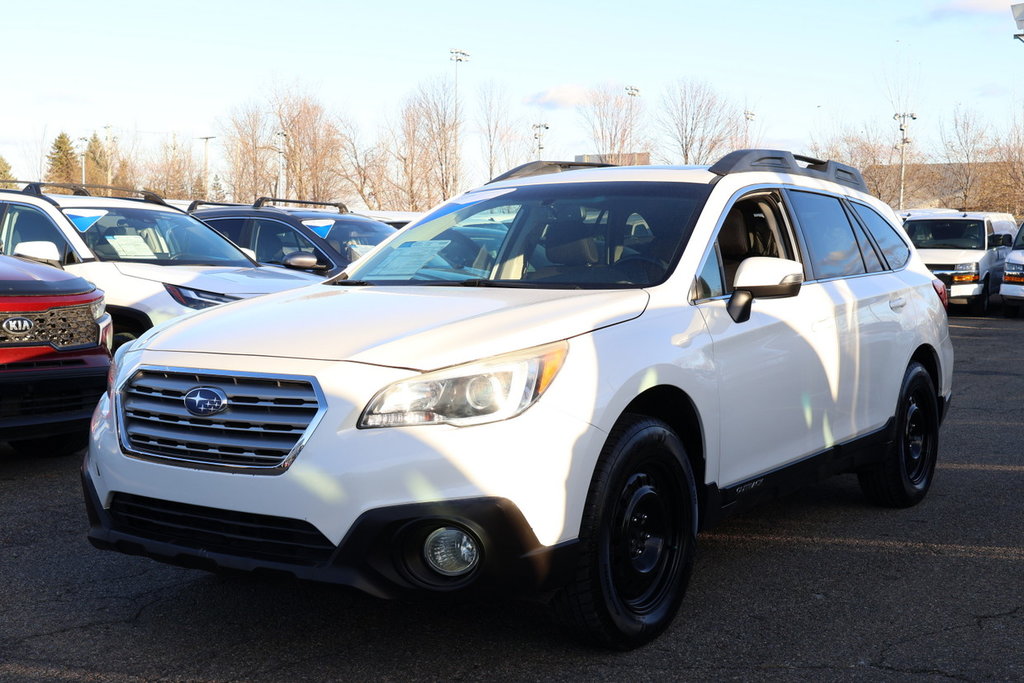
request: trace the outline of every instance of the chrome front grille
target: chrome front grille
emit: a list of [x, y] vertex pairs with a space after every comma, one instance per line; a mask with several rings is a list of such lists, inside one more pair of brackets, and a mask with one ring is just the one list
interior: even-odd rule
[[[0, 346], [52, 344], [56, 349], [65, 349], [77, 347], [94, 346], [99, 343], [99, 327], [93, 315], [91, 304], [84, 305], [57, 307], [42, 311], [12, 312], [7, 311], [0, 313]], [[31, 329], [26, 334], [14, 334], [4, 329], [4, 322], [14, 318], [27, 318], [33, 322]]]
[[[128, 454], [185, 466], [273, 474], [284, 470], [292, 461], [325, 405], [312, 378], [267, 376], [254, 373], [219, 374], [172, 368], [142, 368], [120, 390], [120, 402], [123, 445]], [[187, 393], [199, 387], [219, 389], [227, 396], [227, 408], [213, 415], [198, 416], [189, 411], [184, 398]]]

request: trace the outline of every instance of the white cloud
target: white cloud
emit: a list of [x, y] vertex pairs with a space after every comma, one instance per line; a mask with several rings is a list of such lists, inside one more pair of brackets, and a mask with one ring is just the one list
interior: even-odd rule
[[574, 108], [586, 100], [589, 89], [580, 85], [569, 84], [556, 86], [534, 94], [527, 97], [524, 103], [531, 106], [537, 106], [546, 110], [567, 109]]

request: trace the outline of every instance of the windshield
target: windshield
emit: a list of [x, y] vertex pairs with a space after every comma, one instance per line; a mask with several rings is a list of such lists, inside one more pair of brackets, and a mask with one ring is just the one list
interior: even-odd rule
[[985, 231], [984, 220], [964, 219], [925, 220], [920, 219], [906, 221], [904, 227], [916, 247], [922, 249], [968, 249], [981, 250], [985, 249]]
[[370, 220], [340, 219], [308, 219], [302, 219], [302, 223], [327, 242], [336, 252], [345, 256], [349, 261], [353, 261], [365, 254], [373, 247], [392, 235], [397, 230], [386, 224]]
[[349, 280], [376, 284], [461, 284], [504, 286], [605, 288], [649, 286], [665, 280], [689, 237], [694, 221], [711, 187], [701, 184], [639, 182], [631, 183], [567, 183], [480, 190], [454, 198], [413, 227], [408, 228], [349, 272]]
[[1013, 250], [1017, 250], [1024, 249], [1024, 230], [1019, 230], [1013, 242], [1012, 247]]
[[70, 218], [97, 259], [101, 261], [118, 261], [141, 262], [163, 265], [209, 265], [239, 267], [250, 267], [254, 265], [238, 249], [214, 230], [188, 215], [182, 213], [130, 207], [110, 208], [65, 208], [64, 213]]

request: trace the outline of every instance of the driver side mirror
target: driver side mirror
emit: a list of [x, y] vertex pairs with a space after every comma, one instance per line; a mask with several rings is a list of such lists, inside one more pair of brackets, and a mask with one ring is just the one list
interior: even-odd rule
[[769, 257], [751, 257], [742, 261], [735, 274], [733, 292], [726, 307], [734, 322], [741, 323], [750, 319], [752, 300], [762, 298], [783, 298], [797, 296], [803, 283], [803, 268], [800, 263], [792, 260]]
[[284, 257], [282, 264], [288, 268], [300, 270], [326, 270], [327, 266], [320, 263], [315, 255], [304, 252], [299, 251], [291, 253]]
[[1012, 246], [1013, 240], [1013, 236], [1005, 233], [1000, 233], [998, 234], [994, 234], [990, 239], [991, 247], [1008, 247]]
[[13, 252], [13, 256], [18, 256], [40, 262], [62, 269], [60, 249], [53, 242], [49, 241], [25, 241], [16, 245]]

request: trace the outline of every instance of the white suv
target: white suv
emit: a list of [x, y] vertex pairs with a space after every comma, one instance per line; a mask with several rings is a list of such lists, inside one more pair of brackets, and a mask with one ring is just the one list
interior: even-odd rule
[[945, 292], [916, 255], [890, 208], [869, 195], [856, 169], [776, 151], [748, 150], [731, 153], [709, 168], [620, 167], [511, 178], [456, 197], [381, 245], [342, 275], [323, 284], [203, 312], [146, 335], [117, 354], [113, 387], [97, 408], [83, 478], [94, 546], [191, 566], [280, 572], [354, 587], [384, 597], [493, 590], [549, 593], [557, 610], [597, 642], [624, 649], [647, 642], [668, 626], [684, 596], [700, 531], [726, 515], [830, 474], [855, 471], [868, 498], [888, 507], [919, 503], [932, 484], [941, 421], [950, 397], [953, 355], [942, 298]]
[[[151, 193], [142, 193], [143, 199], [114, 198], [90, 195], [88, 190], [99, 186], [26, 183], [23, 190], [0, 190], [0, 252], [10, 255], [21, 255], [53, 263], [92, 282], [104, 291], [118, 341], [137, 336], [152, 326], [190, 312], [229, 301], [293, 288], [321, 280], [307, 273], [263, 267], [214, 230]], [[70, 190], [75, 194], [44, 194], [41, 189], [49, 186]], [[103, 188], [123, 192], [120, 188]]]
[[1000, 292], [1006, 259], [1018, 230], [1012, 215], [1003, 213], [926, 210], [925, 213], [908, 212], [904, 227], [928, 267], [947, 287], [951, 304], [968, 304], [973, 315], [984, 315], [988, 313], [991, 296]]

